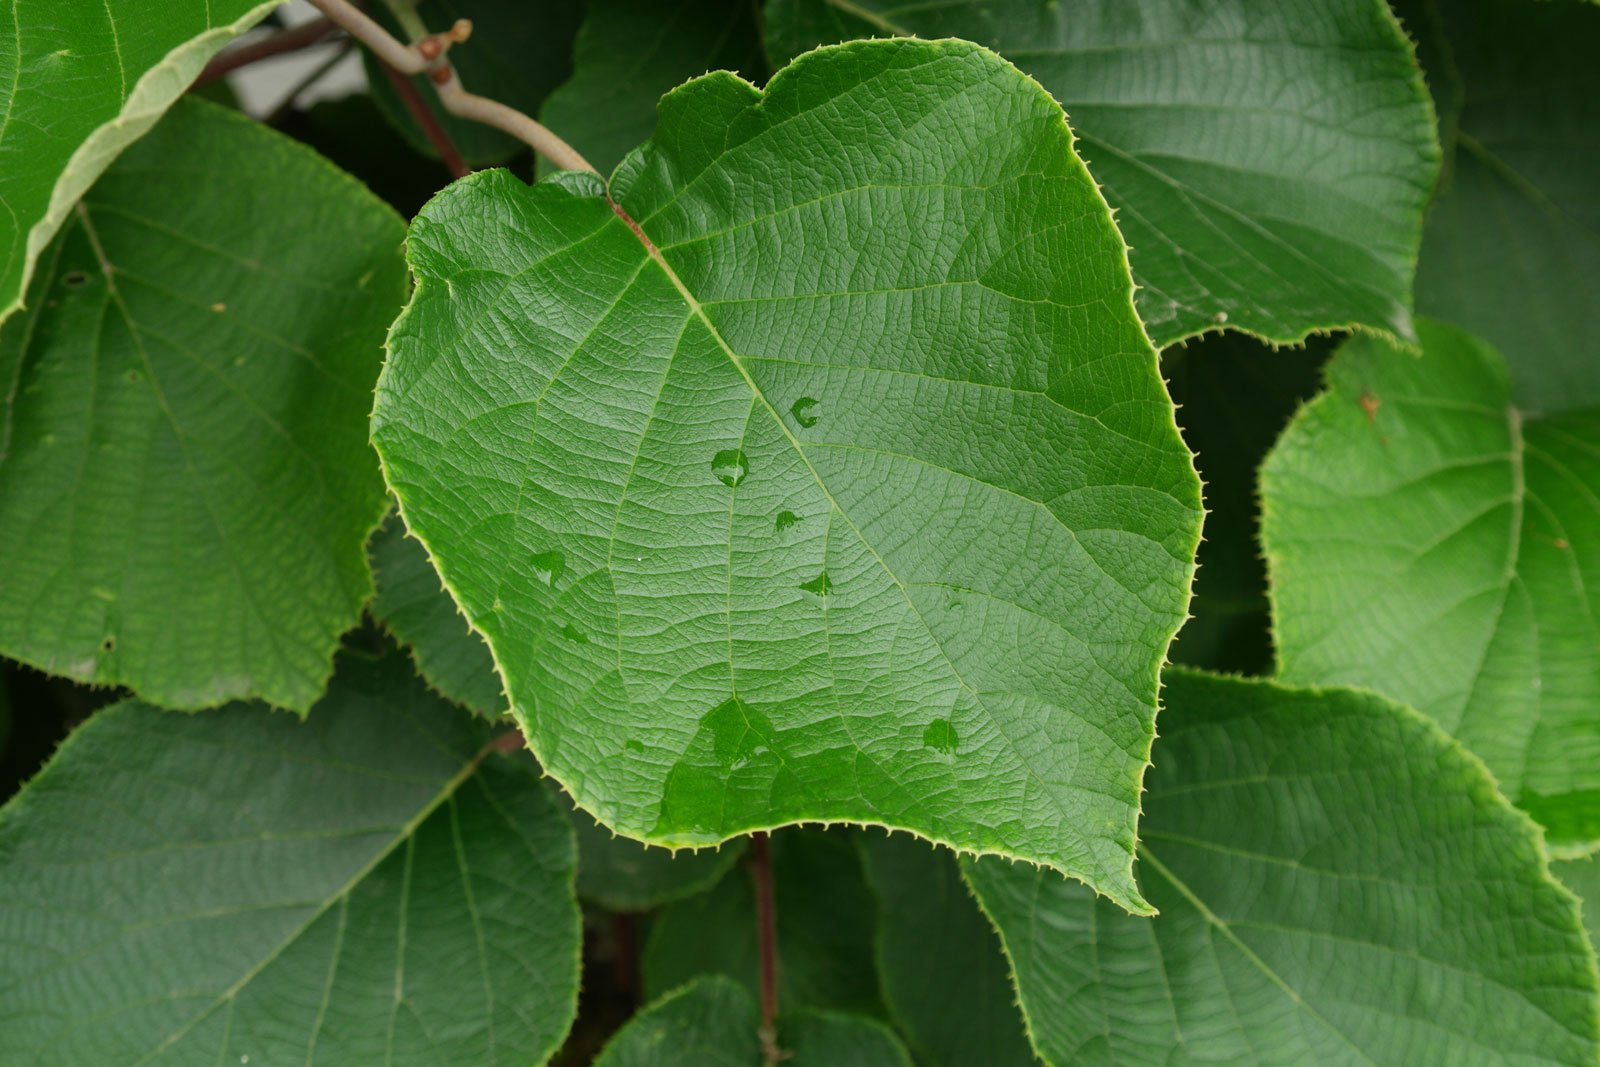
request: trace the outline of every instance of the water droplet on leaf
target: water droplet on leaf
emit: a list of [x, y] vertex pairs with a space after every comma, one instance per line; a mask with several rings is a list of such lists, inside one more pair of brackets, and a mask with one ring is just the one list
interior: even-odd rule
[[565, 561], [562, 552], [552, 550], [535, 554], [530, 561], [533, 568], [535, 578], [546, 586], [554, 587], [564, 570]]
[[832, 584], [827, 572], [823, 571], [815, 578], [800, 584], [799, 588], [819, 596], [826, 596], [831, 590]]
[[562, 637], [572, 642], [580, 644], [588, 644], [588, 638], [572, 624], [568, 623], [562, 627], [560, 633]]
[[803, 428], [809, 428], [815, 425], [818, 420], [819, 416], [811, 411], [819, 404], [816, 399], [808, 396], [804, 396], [795, 401], [790, 410], [791, 414], [797, 423]]
[[958, 737], [950, 721], [946, 719], [937, 719], [928, 724], [923, 733], [923, 745], [946, 755], [954, 755], [958, 745]]
[[780, 533], [794, 525], [799, 521], [798, 516], [792, 511], [784, 510], [777, 515], [775, 522], [775, 530]]
[[759, 711], [734, 695], [711, 710], [702, 722], [711, 729], [713, 754], [720, 765], [727, 769], [738, 769], [768, 751], [762, 735], [771, 731], [771, 722]]
[[725, 484], [731, 487], [736, 486], [747, 476], [749, 468], [745, 454], [739, 449], [720, 450], [712, 459], [711, 468], [714, 475]]

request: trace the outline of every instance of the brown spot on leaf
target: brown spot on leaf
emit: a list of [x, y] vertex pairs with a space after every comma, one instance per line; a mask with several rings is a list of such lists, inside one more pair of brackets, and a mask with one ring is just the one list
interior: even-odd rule
[[1381, 405], [1381, 400], [1369, 391], [1364, 390], [1360, 393], [1359, 402], [1370, 424], [1375, 423], [1377, 413]]

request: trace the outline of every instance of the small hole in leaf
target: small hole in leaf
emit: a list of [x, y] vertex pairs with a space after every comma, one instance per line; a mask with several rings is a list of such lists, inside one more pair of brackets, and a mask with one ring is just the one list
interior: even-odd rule
[[65, 286], [72, 289], [77, 289], [82, 287], [87, 284], [89, 280], [89, 276], [86, 272], [79, 270], [73, 270], [64, 275], [62, 281]]
[[109, 652], [115, 650], [115, 637], [107, 635], [101, 642], [100, 647], [103, 652]]

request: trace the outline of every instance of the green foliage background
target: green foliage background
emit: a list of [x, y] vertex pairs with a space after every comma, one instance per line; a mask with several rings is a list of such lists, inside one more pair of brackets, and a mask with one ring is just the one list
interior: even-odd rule
[[[1600, 84], [1600, 8], [1581, 0], [586, 0], [381, 0], [370, 11], [401, 38], [472, 20], [449, 57], [467, 87], [546, 122], [599, 172], [555, 172], [506, 132], [451, 114], [418, 74], [419, 113], [368, 53], [368, 92], [246, 116], [204, 68], [221, 50], [284, 32], [277, 4], [243, 0], [1, 4], [0, 349], [0, 1064], [759, 1064], [1600, 1064], [1600, 985], [1592, 942], [1600, 883]], [[776, 905], [777, 1021], [765, 1019], [761, 903], [768, 878]]]

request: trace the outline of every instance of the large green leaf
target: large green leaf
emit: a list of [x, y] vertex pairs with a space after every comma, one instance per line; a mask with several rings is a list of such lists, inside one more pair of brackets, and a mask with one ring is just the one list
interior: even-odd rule
[[[751, 1067], [763, 1062], [756, 1000], [745, 988], [726, 978], [708, 976], [651, 1004], [620, 1031], [595, 1062], [595, 1067], [703, 1067], [708, 1064]], [[807, 1012], [784, 1018], [777, 1031], [784, 1067], [911, 1067], [906, 1051], [889, 1029], [871, 1020], [840, 1014]]]
[[1416, 295], [1419, 311], [1461, 324], [1486, 338], [1507, 355], [1519, 405], [1542, 412], [1600, 406], [1600, 365], [1595, 342], [1600, 333], [1600, 94], [1600, 7], [1578, 0], [1529, 3], [1516, 0], [1431, 0], [1400, 4], [1409, 28], [1419, 36], [1439, 105], [1446, 160], [1439, 193], [1429, 215], [1418, 269]]
[[1281, 675], [1293, 683], [1352, 683], [1385, 692], [1431, 715], [1487, 763], [1511, 798], [1544, 825], [1558, 849], [1600, 841], [1600, 519], [1600, 408], [1535, 419], [1516, 407], [1504, 360], [1490, 346], [1450, 327], [1422, 320], [1423, 357], [1416, 360], [1370, 338], [1347, 341], [1329, 367], [1329, 389], [1298, 416], [1263, 467], [1263, 538], [1269, 563]]
[[767, 7], [768, 48], [778, 60], [820, 43], [889, 33], [963, 37], [992, 47], [1034, 75], [1067, 109], [1082, 152], [1118, 214], [1139, 285], [1138, 306], [1152, 338], [1161, 346], [1226, 324], [1271, 340], [1296, 341], [1315, 331], [1355, 325], [1409, 338], [1411, 289], [1424, 208], [1438, 165], [1432, 113], [1412, 51], [1384, 0], [1216, 0], [1201, 5], [1183, 0], [972, 0], [924, 4], [898, 0], [774, 0]]
[[590, 0], [586, 18], [576, 40], [573, 78], [549, 96], [539, 117], [602, 172], [610, 172], [630, 150], [650, 138], [656, 124], [656, 102], [670, 89], [709, 70], [732, 70], [759, 84], [764, 78], [766, 66], [760, 38], [758, 0]]
[[[535, 5], [522, 0], [401, 0], [414, 8], [422, 24], [435, 33], [448, 30], [461, 18], [474, 25], [470, 39], [452, 50], [448, 58], [469, 90], [531, 115], [537, 114], [543, 101], [572, 71], [572, 46], [584, 13], [584, 0], [543, 0]], [[469, 164], [493, 163], [526, 150], [524, 143], [495, 128], [445, 112], [425, 74], [410, 79], [421, 98]], [[432, 155], [435, 150], [373, 53], [363, 52], [367, 80], [376, 105], [418, 150]], [[389, 12], [389, 3], [372, 4], [372, 14], [402, 40], [410, 37]]]
[[444, 696], [491, 719], [509, 710], [492, 658], [482, 638], [472, 632], [440, 580], [422, 545], [408, 536], [398, 515], [391, 514], [371, 539], [369, 551], [376, 592], [370, 606], [371, 614], [399, 641], [408, 646], [419, 672]]
[[913, 839], [870, 834], [862, 839], [864, 864], [878, 907], [877, 961], [888, 1009], [923, 1067], [1029, 1067], [1037, 1062], [1030, 1049], [999, 940], [962, 879], [954, 855]]
[[[865, 883], [852, 835], [837, 829], [830, 832], [787, 829], [772, 836], [771, 850], [779, 953], [780, 1002], [789, 1007], [833, 1009], [877, 1016], [884, 1015], [873, 958], [874, 904]], [[657, 997], [703, 974], [720, 974], [739, 980], [753, 993], [759, 989], [759, 954], [754, 890], [749, 870], [739, 868], [729, 871], [712, 890], [666, 907], [654, 922], [641, 964], [646, 996]]]
[[675, 851], [645, 845], [616, 835], [581, 810], [573, 808], [571, 814], [579, 845], [578, 891], [584, 902], [616, 912], [643, 912], [703, 892], [717, 884], [744, 852], [742, 839], [713, 849]]
[[21, 305], [37, 258], [66, 219], [76, 201], [124, 148], [143, 135], [188, 86], [212, 55], [267, 14], [281, 0], [102, 0], [98, 3], [25, 0], [0, 0], [0, 71], [0, 231], [0, 323]]
[[965, 863], [965, 872], [1002, 935], [1037, 1049], [1056, 1067], [1075, 1064], [1425, 1065], [1594, 1064], [1600, 1052], [1595, 965], [1572, 896], [1549, 876], [1536, 828], [1504, 802], [1484, 768], [1426, 718], [1369, 693], [1291, 688], [1170, 670], [1141, 834], [1140, 882], [1161, 913], [1153, 920], [1132, 918], [1056, 874], [988, 859]]
[[1130, 874], [1139, 785], [1150, 745], [1158, 666], [1186, 603], [1199, 515], [1197, 482], [1133, 305], [1123, 246], [1052, 99], [995, 55], [963, 42], [875, 41], [816, 51], [775, 76], [765, 94], [725, 72], [694, 81], [664, 98], [657, 135], [610, 182], [616, 211], [594, 178], [560, 174], [530, 189], [499, 171], [456, 182], [418, 217], [407, 246], [419, 289], [393, 331], [372, 430], [410, 529], [427, 544], [472, 624], [488, 638], [533, 749], [585, 808], [625, 835], [665, 845], [712, 844], [749, 830], [804, 820], [880, 822], [970, 849], [1026, 856], [1088, 880], [1131, 908], [1142, 908]]
[[373, 659], [347, 652], [331, 689], [304, 723], [257, 705], [235, 705], [201, 716], [180, 715], [129, 702], [101, 712], [70, 737], [43, 772], [0, 815], [0, 1029], [5, 1062], [37, 1065], [394, 1064], [525, 1065], [542, 1061], [556, 1048], [575, 1014], [580, 928], [573, 888], [575, 849], [567, 820], [526, 759], [497, 755], [485, 725], [427, 692], [398, 651]]
[[372, 587], [362, 546], [387, 505], [382, 480], [362, 423], [380, 364], [383, 329], [404, 300], [403, 225], [395, 214], [310, 151], [228, 110], [192, 100], [182, 104], [103, 176], [75, 211], [46, 258], [30, 294], [30, 311], [9, 321], [0, 337], [0, 364], [9, 378], [0, 444], [0, 652], [83, 682], [126, 685], [153, 702], [186, 709], [252, 696], [304, 711], [323, 689], [339, 634], [355, 624]]

